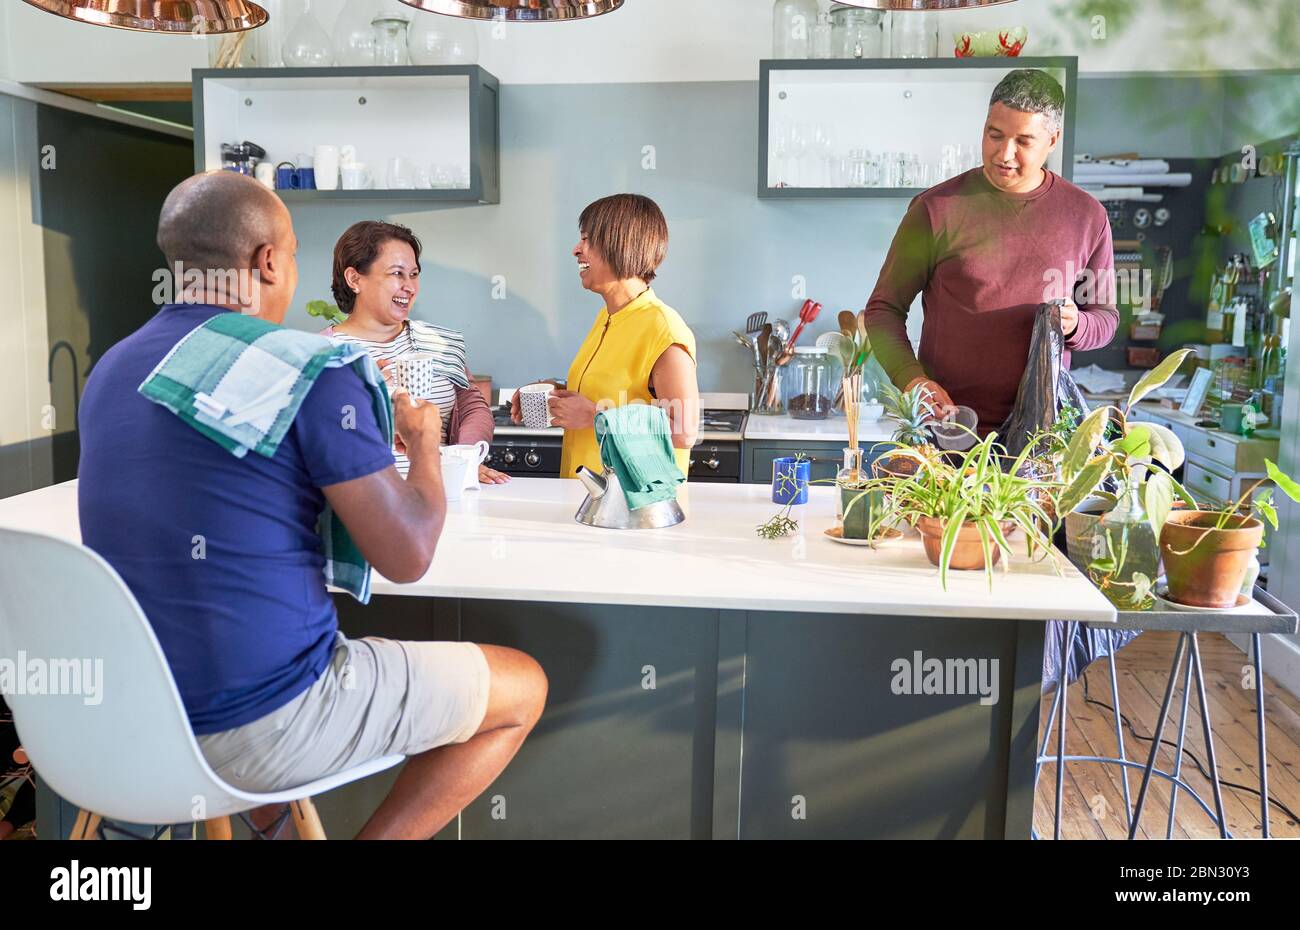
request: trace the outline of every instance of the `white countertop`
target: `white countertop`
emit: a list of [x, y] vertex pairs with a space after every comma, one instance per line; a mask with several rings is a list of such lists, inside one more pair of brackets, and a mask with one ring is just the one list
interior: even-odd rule
[[[745, 440], [838, 442], [848, 444], [848, 433], [846, 420], [842, 415], [819, 420], [797, 419], [789, 415], [775, 416], [762, 416], [750, 413], [744, 433]], [[896, 423], [889, 415], [878, 420], [869, 422], [859, 421], [859, 441], [880, 441], [892, 439]]]
[[[875, 549], [833, 543], [822, 534], [833, 522], [833, 488], [813, 487], [811, 503], [794, 510], [801, 534], [774, 541], [759, 539], [754, 529], [777, 511], [766, 485], [690, 484], [679, 495], [688, 519], [675, 527], [645, 531], [604, 530], [578, 525], [572, 518], [585, 495], [575, 480], [515, 478], [510, 484], [468, 492], [452, 505], [430, 572], [417, 583], [398, 585], [376, 576], [374, 593], [464, 598], [861, 614], [1041, 620], [1062, 618], [1114, 623], [1115, 611], [1099, 592], [1061, 555], [1058, 576], [1050, 562], [1030, 563], [1020, 546], [1006, 574], [998, 568], [991, 592], [983, 572], [951, 572], [946, 592], [915, 536]], [[75, 481], [0, 500], [0, 525], [79, 541]]]

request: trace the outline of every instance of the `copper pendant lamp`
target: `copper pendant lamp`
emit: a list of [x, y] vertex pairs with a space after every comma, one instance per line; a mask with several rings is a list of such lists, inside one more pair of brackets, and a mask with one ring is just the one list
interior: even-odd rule
[[474, 20], [509, 22], [548, 22], [581, 20], [611, 12], [621, 7], [625, 0], [402, 0], [406, 5], [425, 11]]
[[251, 30], [266, 23], [269, 17], [266, 10], [249, 0], [25, 0], [29, 5], [69, 20], [120, 29], [161, 34], [220, 35]]

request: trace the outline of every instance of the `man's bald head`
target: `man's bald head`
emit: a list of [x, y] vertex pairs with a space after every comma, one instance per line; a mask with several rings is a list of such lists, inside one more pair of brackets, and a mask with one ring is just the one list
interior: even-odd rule
[[251, 177], [227, 170], [216, 170], [190, 177], [175, 187], [163, 202], [156, 241], [170, 266], [207, 271], [252, 269], [256, 254], [263, 245], [284, 243], [290, 232], [291, 220], [287, 209], [275, 194]]

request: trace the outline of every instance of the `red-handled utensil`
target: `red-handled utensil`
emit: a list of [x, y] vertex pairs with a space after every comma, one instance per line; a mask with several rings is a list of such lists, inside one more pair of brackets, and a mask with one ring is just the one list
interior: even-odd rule
[[788, 346], [788, 350], [792, 350], [801, 332], [806, 325], [814, 321], [822, 310], [822, 304], [810, 300], [806, 300], [801, 309], [799, 315], [799, 324], [792, 335]]

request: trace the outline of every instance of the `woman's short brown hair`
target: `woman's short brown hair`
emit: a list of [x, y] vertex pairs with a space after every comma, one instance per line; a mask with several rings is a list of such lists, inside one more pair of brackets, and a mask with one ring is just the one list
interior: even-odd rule
[[348, 228], [337, 241], [333, 255], [333, 267], [331, 289], [339, 309], [345, 313], [351, 313], [357, 295], [347, 283], [345, 272], [350, 267], [363, 274], [367, 273], [382, 248], [387, 242], [395, 240], [404, 242], [413, 249], [418, 270], [422, 246], [419, 240], [409, 228], [401, 225], [379, 221], [361, 221]]
[[649, 283], [656, 277], [656, 272], [666, 255], [669, 235], [666, 219], [657, 204], [650, 197], [634, 194], [618, 194], [599, 199], [586, 207], [579, 217], [579, 229], [619, 279], [637, 277]]

